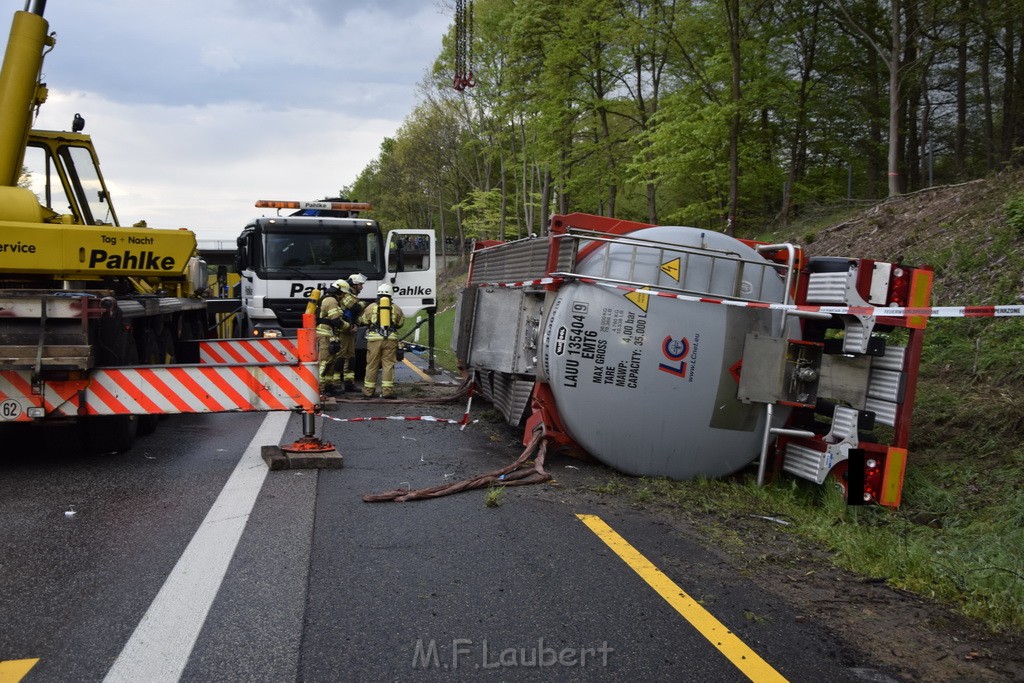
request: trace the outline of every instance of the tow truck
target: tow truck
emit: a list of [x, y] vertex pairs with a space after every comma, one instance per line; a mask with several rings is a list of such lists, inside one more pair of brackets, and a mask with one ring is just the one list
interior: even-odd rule
[[[91, 138], [84, 133], [85, 117], [75, 115], [70, 132], [32, 130], [33, 113], [47, 100], [47, 85], [40, 80], [44, 56], [56, 43], [43, 16], [44, 0], [31, 0], [14, 16], [0, 74], [0, 424], [19, 429], [75, 422], [84, 428], [87, 446], [98, 452], [127, 450], [138, 432], [154, 429], [161, 414], [263, 410], [304, 410], [307, 419], [319, 401], [315, 350], [307, 332], [287, 355], [251, 340], [204, 342], [211, 330], [204, 290], [209, 286], [206, 265], [197, 253], [195, 234], [188, 230], [120, 226]], [[305, 419], [304, 431], [311, 434], [311, 420]]]
[[[348, 201], [342, 197], [316, 201], [258, 200], [255, 207], [276, 210], [274, 215], [258, 217], [248, 223], [237, 240], [241, 290], [237, 336], [262, 337], [294, 336], [313, 291], [323, 291], [332, 282], [359, 272], [367, 278], [361, 297], [368, 303], [375, 299], [378, 286], [386, 281], [393, 285], [395, 302], [410, 321], [425, 313], [432, 350], [437, 291], [436, 238], [433, 230], [415, 229], [393, 229], [387, 235], [387, 245], [379, 222], [359, 215], [373, 208], [367, 203]], [[365, 362], [365, 329], [357, 336], [357, 367]], [[287, 215], [279, 215], [282, 210], [292, 211]]]

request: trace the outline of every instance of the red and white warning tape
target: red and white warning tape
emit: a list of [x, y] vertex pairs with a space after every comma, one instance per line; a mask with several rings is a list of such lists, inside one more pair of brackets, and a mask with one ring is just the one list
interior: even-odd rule
[[557, 277], [546, 277], [533, 280], [508, 283], [480, 283], [476, 286], [483, 287], [516, 288], [521, 288], [527, 286], [531, 286], [553, 284], [559, 284], [563, 282], [565, 278]]
[[950, 318], [1019, 317], [1024, 317], [1024, 305], [960, 306], [930, 307], [887, 307], [821, 306], [741, 301], [667, 292], [645, 287], [636, 287], [574, 276], [570, 278], [564, 277], [548, 277], [530, 281], [510, 283], [486, 283], [478, 286], [516, 288], [535, 285], [558, 284], [571, 280], [648, 296], [737, 307], [811, 312], [835, 315], [852, 315], [864, 317], [887, 317], [892, 318], [915, 317]]
[[470, 410], [472, 403], [474, 385], [470, 385], [469, 396], [466, 409], [463, 415], [460, 419], [439, 418], [427, 415], [419, 416], [386, 416], [343, 418], [337, 418], [329, 415], [323, 414], [324, 418], [337, 422], [362, 422], [392, 420], [403, 421], [412, 421], [431, 422], [445, 424], [459, 425], [462, 432], [469, 423]]
[[336, 422], [363, 422], [391, 420], [433, 422], [445, 424], [465, 425], [463, 419], [457, 420], [453, 419], [439, 418], [427, 415], [421, 416], [397, 416], [342, 418], [338, 418], [324, 414], [323, 417]]
[[459, 431], [463, 431], [469, 422], [469, 418], [473, 397], [475, 387], [475, 383], [471, 383], [469, 387], [468, 396], [467, 406], [464, 414], [462, 420], [462, 424]]

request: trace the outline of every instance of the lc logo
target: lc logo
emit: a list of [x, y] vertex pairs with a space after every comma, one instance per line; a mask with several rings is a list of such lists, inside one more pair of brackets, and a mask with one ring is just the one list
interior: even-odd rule
[[676, 376], [685, 378], [687, 374], [688, 362], [684, 359], [690, 354], [690, 342], [687, 337], [682, 337], [678, 340], [671, 339], [671, 336], [666, 336], [662, 343], [662, 354], [670, 363], [659, 363], [659, 370], [663, 371]]

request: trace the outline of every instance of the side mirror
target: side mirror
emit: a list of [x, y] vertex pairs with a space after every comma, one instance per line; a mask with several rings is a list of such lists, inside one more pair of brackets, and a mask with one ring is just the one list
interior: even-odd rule
[[249, 265], [248, 250], [248, 242], [247, 237], [243, 236], [238, 238], [236, 243], [238, 248], [236, 252], [234, 261], [235, 261], [236, 270], [240, 273], [244, 270], [248, 269]]
[[404, 261], [403, 246], [401, 238], [392, 238], [388, 247], [388, 271], [395, 273], [404, 271]]

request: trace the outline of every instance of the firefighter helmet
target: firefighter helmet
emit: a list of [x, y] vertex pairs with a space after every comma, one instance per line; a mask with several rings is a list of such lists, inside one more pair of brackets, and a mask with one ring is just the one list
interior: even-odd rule
[[343, 292], [347, 293], [351, 293], [351, 287], [349, 282], [345, 279], [339, 279], [333, 283], [332, 288], [337, 289]]
[[378, 287], [377, 292], [378, 296], [384, 296], [393, 297], [393, 289], [391, 284], [385, 282]]
[[367, 278], [363, 274], [359, 273], [354, 274], [349, 276], [348, 280], [351, 285], [356, 286], [361, 286], [366, 284]]

